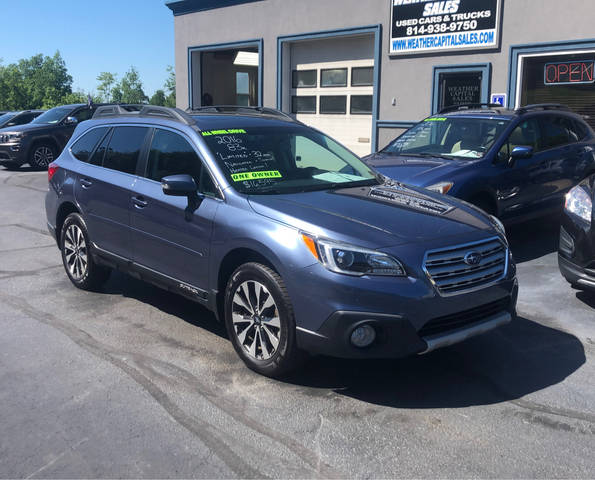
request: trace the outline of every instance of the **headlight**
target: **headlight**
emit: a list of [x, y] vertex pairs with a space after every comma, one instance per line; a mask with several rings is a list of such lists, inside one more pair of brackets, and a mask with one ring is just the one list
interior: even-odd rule
[[18, 141], [23, 137], [23, 133], [21, 132], [17, 132], [15, 133], [4, 133], [0, 134], [0, 143], [8, 143]]
[[347, 244], [340, 243], [325, 239], [316, 239], [308, 235], [302, 234], [302, 239], [305, 244], [314, 257], [328, 269], [334, 272], [344, 274], [357, 276], [370, 275], [395, 276], [406, 276], [405, 269], [399, 261], [392, 257], [386, 254], [375, 250], [371, 250]]
[[443, 194], [447, 194], [452, 188], [455, 184], [452, 182], [442, 182], [426, 187], [425, 188], [429, 190]]
[[581, 184], [571, 189], [566, 195], [565, 206], [565, 210], [571, 214], [581, 219], [591, 225], [592, 210], [593, 208], [592, 200], [589, 193]]

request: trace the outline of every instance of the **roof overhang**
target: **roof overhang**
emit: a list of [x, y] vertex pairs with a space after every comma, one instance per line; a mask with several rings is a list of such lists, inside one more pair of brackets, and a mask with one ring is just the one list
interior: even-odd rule
[[169, 0], [164, 4], [169, 8], [170, 8], [175, 16], [183, 15], [191, 13], [239, 5], [241, 4], [250, 3], [263, 0]]

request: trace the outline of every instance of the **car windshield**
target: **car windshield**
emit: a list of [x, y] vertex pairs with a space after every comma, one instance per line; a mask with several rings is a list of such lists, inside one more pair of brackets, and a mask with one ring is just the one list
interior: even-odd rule
[[14, 117], [16, 116], [16, 114], [11, 112], [10, 112], [2, 115], [0, 115], [0, 128], [4, 126], [7, 123]]
[[72, 107], [55, 107], [42, 114], [33, 120], [31, 123], [46, 124], [53, 124], [57, 123], [63, 119], [66, 115], [72, 111]]
[[222, 129], [201, 132], [203, 137], [225, 175], [236, 190], [245, 194], [268, 194], [291, 193], [345, 187], [371, 185], [377, 184], [376, 174], [355, 155], [330, 138], [319, 132], [299, 126], [267, 127]]
[[507, 127], [509, 120], [503, 119], [489, 119], [465, 117], [443, 117], [435, 116], [430, 117], [419, 123], [401, 135], [381, 151], [385, 153], [394, 153], [411, 155], [448, 157], [464, 159], [475, 159], [482, 158]]

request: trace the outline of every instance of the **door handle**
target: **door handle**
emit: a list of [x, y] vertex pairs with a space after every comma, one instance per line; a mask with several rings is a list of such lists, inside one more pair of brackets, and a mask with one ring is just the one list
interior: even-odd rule
[[92, 186], [92, 182], [89, 180], [85, 178], [81, 178], [80, 181], [81, 185], [84, 189], [88, 189], [89, 188]]
[[135, 207], [139, 209], [142, 209], [148, 206], [148, 202], [144, 200], [144, 197], [140, 196], [136, 196], [138, 197], [132, 197], [132, 201]]

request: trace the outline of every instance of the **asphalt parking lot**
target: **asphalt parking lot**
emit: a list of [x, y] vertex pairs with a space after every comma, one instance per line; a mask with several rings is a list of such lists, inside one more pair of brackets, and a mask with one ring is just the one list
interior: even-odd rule
[[501, 329], [429, 355], [392, 361], [347, 361], [315, 357], [286, 381], [269, 380], [246, 369], [225, 337], [225, 331], [205, 308], [116, 272], [100, 294], [76, 290], [64, 275], [58, 250], [45, 228], [44, 193], [47, 188], [46, 172], [12, 171], [0, 169], [0, 477], [55, 478], [92, 477], [300, 477], [382, 478], [391, 477], [594, 477], [595, 465], [595, 296], [573, 290], [557, 272], [557, 226], [554, 218], [510, 228], [511, 245], [518, 264], [520, 287], [519, 320]]

